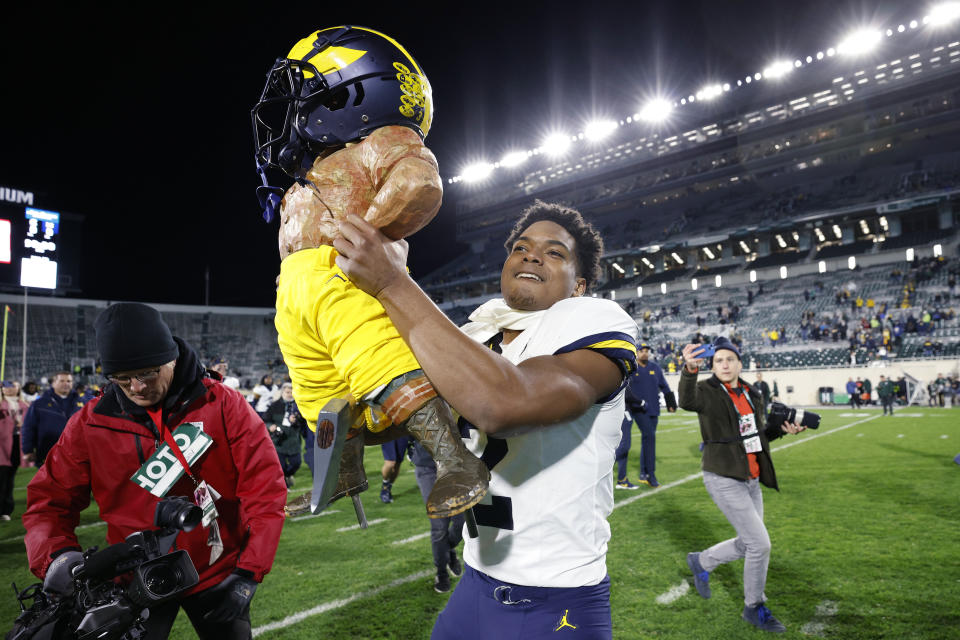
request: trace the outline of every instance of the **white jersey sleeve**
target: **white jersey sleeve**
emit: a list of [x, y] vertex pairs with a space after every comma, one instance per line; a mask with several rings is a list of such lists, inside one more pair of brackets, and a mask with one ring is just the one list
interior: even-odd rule
[[[624, 408], [622, 387], [608, 398], [601, 399], [582, 415], [563, 423], [532, 429], [520, 435], [496, 440], [474, 431], [470, 448], [491, 466], [490, 492], [474, 509], [480, 532], [478, 539], [466, 539], [465, 558], [469, 565], [497, 579], [516, 584], [552, 587], [573, 587], [595, 585], [606, 575], [605, 555], [610, 533], [606, 519], [613, 507], [613, 464]], [[593, 298], [571, 298], [552, 305], [534, 326], [527, 329], [502, 348], [502, 355], [515, 364], [532, 357], [562, 354], [580, 349], [597, 350], [619, 365], [625, 377], [636, 368], [637, 325], [615, 302]]]

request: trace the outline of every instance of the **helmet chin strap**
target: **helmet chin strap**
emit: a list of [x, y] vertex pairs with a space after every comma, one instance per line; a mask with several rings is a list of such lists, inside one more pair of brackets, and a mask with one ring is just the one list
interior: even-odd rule
[[258, 162], [257, 171], [263, 184], [256, 189], [257, 196], [263, 209], [263, 217], [267, 223], [272, 222], [279, 208], [284, 192], [282, 188], [270, 185], [266, 173], [266, 167], [262, 164]]

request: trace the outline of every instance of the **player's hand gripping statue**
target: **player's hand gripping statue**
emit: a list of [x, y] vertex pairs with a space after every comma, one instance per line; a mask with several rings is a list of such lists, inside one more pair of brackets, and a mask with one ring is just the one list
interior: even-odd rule
[[[476, 505], [486, 492], [490, 474], [485, 465], [464, 447], [448, 406], [440, 399], [377, 300], [356, 288], [336, 265], [332, 241], [339, 235], [337, 221], [352, 213], [360, 215], [396, 240], [422, 229], [441, 208], [442, 186], [435, 157], [422, 143], [431, 126], [433, 106], [430, 84], [416, 61], [393, 38], [356, 25], [319, 30], [297, 43], [286, 57], [278, 59], [270, 71], [261, 98], [252, 111], [258, 170], [264, 185], [257, 189], [268, 223], [280, 212], [279, 246], [282, 263], [278, 281], [276, 326], [282, 351], [292, 379], [296, 401], [321, 446], [343, 445], [342, 465], [338, 459], [339, 480], [330, 501], [368, 488], [362, 465], [362, 443], [375, 444], [408, 432], [428, 450], [438, 465], [438, 480], [427, 502], [428, 516], [449, 517]], [[316, 419], [323, 408], [340, 397], [357, 401], [349, 432]], [[268, 183], [267, 169], [281, 169], [296, 181], [286, 192]], [[290, 508], [307, 508], [309, 496]]]

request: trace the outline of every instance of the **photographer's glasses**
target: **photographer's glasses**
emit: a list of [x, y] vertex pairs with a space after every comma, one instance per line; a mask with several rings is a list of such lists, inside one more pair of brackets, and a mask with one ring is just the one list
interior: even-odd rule
[[115, 376], [111, 375], [106, 376], [109, 381], [117, 384], [123, 387], [129, 386], [134, 379], [135, 379], [142, 384], [148, 384], [158, 378], [160, 373], [161, 368], [159, 367], [132, 376], [128, 375]]

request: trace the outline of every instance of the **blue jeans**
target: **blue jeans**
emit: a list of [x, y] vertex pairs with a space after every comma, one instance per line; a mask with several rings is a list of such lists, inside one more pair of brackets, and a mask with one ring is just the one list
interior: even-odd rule
[[466, 565], [464, 574], [437, 620], [432, 631], [431, 640], [544, 640], [562, 637], [558, 633], [573, 633], [575, 637], [585, 640], [608, 640], [613, 636], [609, 595], [609, 577], [605, 577], [598, 585], [569, 588], [529, 587], [499, 581]]
[[[448, 574], [447, 567], [451, 558], [451, 552], [456, 549], [463, 537], [462, 532], [466, 515], [462, 513], [451, 517], [441, 518], [430, 518], [431, 544], [434, 563], [438, 574]], [[436, 482], [436, 466], [415, 465], [416, 480], [425, 503]]]
[[752, 606], [767, 601], [764, 591], [771, 547], [769, 535], [763, 522], [763, 499], [758, 479], [740, 480], [704, 471], [703, 476], [704, 485], [712, 499], [736, 531], [737, 536], [716, 544], [700, 553], [699, 561], [704, 570], [711, 571], [721, 564], [744, 558], [743, 580], [745, 604]]

